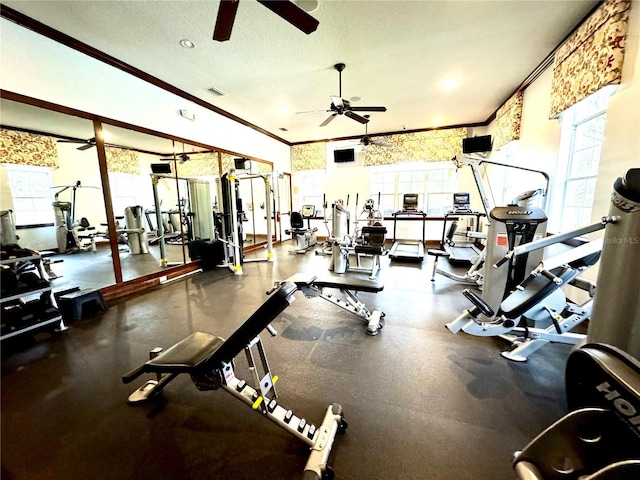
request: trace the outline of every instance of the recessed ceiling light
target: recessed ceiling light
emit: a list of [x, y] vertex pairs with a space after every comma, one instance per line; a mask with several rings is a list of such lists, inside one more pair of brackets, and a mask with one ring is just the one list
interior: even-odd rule
[[196, 44], [193, 42], [187, 39], [181, 39], [179, 43], [182, 47], [192, 49], [196, 47]]
[[288, 129], [284, 127], [280, 127], [279, 130], [284, 132], [288, 131]]
[[355, 97], [350, 97], [350, 101], [353, 102], [357, 102], [361, 100], [361, 97], [357, 96], [353, 96]]

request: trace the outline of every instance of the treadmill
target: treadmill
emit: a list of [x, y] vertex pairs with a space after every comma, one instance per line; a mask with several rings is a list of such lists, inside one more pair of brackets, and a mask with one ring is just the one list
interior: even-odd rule
[[[418, 194], [404, 194], [402, 210], [393, 213], [394, 221], [394, 229], [393, 233], [394, 243], [388, 254], [391, 261], [412, 262], [422, 262], [424, 258], [425, 230], [426, 220], [427, 214], [418, 209]], [[398, 220], [422, 220], [422, 241], [404, 240], [396, 240], [396, 228]]]
[[[475, 229], [475, 233], [480, 232], [480, 219], [486, 213], [474, 211], [470, 209], [470, 194], [466, 192], [454, 193], [454, 204], [453, 209], [445, 214], [444, 219], [443, 232], [441, 242], [441, 248], [447, 252], [449, 263], [455, 265], [468, 266], [474, 264], [481, 252], [476, 241], [470, 241], [456, 242], [454, 239], [456, 233], [458, 222], [457, 217], [465, 216], [476, 216]], [[447, 232], [447, 222], [450, 217], [456, 217], [452, 222]]]

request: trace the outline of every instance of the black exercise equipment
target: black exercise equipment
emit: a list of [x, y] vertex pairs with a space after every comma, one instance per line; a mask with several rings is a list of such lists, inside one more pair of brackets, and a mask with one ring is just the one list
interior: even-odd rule
[[525, 448], [514, 455], [514, 469], [519, 480], [634, 480], [640, 478], [640, 362], [626, 353], [610, 345], [589, 343], [571, 353], [566, 366], [566, 385], [569, 413], [549, 427], [528, 444]]
[[[259, 335], [265, 328], [273, 335], [277, 334], [269, 324], [293, 302], [296, 285], [285, 281], [272, 294], [248, 319], [226, 339], [206, 332], [196, 332], [164, 351], [159, 347], [150, 351], [150, 360], [123, 376], [123, 383], [129, 383], [144, 373], [155, 373], [158, 379], [148, 381], [128, 398], [131, 404], [146, 401], [155, 396], [180, 374], [188, 374], [198, 390], [205, 391], [221, 388], [230, 393], [309, 446], [311, 450], [305, 469], [304, 480], [332, 479], [334, 475], [327, 462], [336, 434], [347, 429], [340, 404], [332, 404], [327, 409], [322, 424], [317, 427], [278, 404], [274, 385], [279, 377], [271, 374]], [[251, 387], [246, 381], [236, 378], [234, 370], [234, 358], [245, 350], [249, 366], [255, 377], [256, 387]], [[257, 364], [253, 353], [256, 348], [262, 364]], [[257, 371], [261, 365], [264, 375], [261, 379]]]
[[[365, 320], [367, 327], [366, 333], [370, 335], [377, 335], [382, 327], [381, 319], [386, 315], [381, 310], [375, 309], [371, 311], [362, 300], [357, 297], [359, 292], [372, 293], [377, 293], [383, 290], [383, 285], [372, 281], [349, 278], [334, 278], [319, 279], [315, 276], [298, 273], [288, 278], [284, 283], [293, 283], [302, 291], [306, 298], [320, 297], [337, 306]], [[338, 290], [342, 294], [342, 298], [331, 292], [326, 290]]]

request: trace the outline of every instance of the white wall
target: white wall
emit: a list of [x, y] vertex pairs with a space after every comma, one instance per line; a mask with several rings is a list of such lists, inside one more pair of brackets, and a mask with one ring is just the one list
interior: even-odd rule
[[[290, 147], [283, 143], [157, 87], [1, 18], [0, 67], [3, 73], [0, 79], [0, 87], [6, 90], [159, 131], [246, 155], [264, 159], [274, 163], [274, 168], [279, 171], [291, 171]], [[196, 121], [190, 121], [178, 116], [179, 109], [186, 109], [196, 114]]]

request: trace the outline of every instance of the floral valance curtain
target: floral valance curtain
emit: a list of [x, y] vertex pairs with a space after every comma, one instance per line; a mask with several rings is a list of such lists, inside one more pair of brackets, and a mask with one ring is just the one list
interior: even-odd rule
[[222, 153], [221, 155], [222, 169], [223, 174], [229, 172], [230, 170], [235, 168], [234, 158], [236, 157], [226, 153]]
[[522, 115], [523, 99], [523, 92], [517, 92], [501, 107], [498, 110], [496, 114], [496, 131], [493, 148], [498, 149], [505, 145], [511, 141], [520, 139], [520, 132]]
[[59, 166], [58, 155], [55, 138], [31, 133], [4, 129], [0, 129], [0, 163], [14, 164], [56, 168]]
[[306, 144], [296, 145], [293, 146], [293, 161], [293, 171], [314, 170], [325, 169], [327, 164], [326, 151], [326, 141]]
[[462, 139], [467, 137], [467, 128], [455, 128], [403, 134], [391, 135], [383, 137], [383, 142], [389, 146], [369, 145], [363, 156], [363, 166], [376, 166], [418, 161], [436, 162], [449, 160], [454, 156], [462, 154]]
[[550, 118], [557, 118], [561, 112], [605, 86], [621, 82], [629, 9], [632, 3], [627, 0], [606, 0], [558, 50], [555, 55]]
[[177, 170], [178, 176], [183, 177], [211, 176], [215, 176], [219, 175], [218, 166], [218, 152], [213, 152], [199, 153], [188, 153], [189, 160], [183, 163], [177, 162]]
[[107, 162], [107, 169], [109, 172], [120, 173], [125, 173], [139, 175], [140, 173], [139, 156], [138, 152], [119, 148], [109, 147], [105, 147]]

